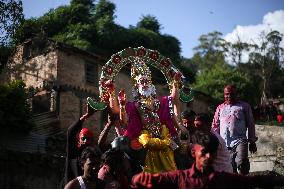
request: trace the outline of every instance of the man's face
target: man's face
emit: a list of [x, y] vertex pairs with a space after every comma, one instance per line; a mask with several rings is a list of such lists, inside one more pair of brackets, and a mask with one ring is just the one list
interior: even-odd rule
[[194, 127], [198, 128], [199, 129], [203, 126], [203, 122], [199, 119], [195, 118], [194, 121]]
[[205, 123], [203, 122], [205, 121], [203, 121], [197, 117], [197, 118], [194, 119], [194, 127], [199, 130], [201, 130], [205, 132], [210, 132], [210, 126]]
[[187, 119], [182, 119], [182, 122], [183, 126], [188, 127], [189, 127], [189, 120]]
[[184, 119], [186, 118], [182, 118], [182, 124], [187, 128], [193, 127], [194, 117], [192, 117], [188, 118]]
[[100, 164], [101, 162], [100, 158], [87, 158], [87, 159], [84, 164], [82, 168], [83, 168], [84, 174], [87, 177], [92, 178], [96, 178], [99, 170], [100, 168]]
[[195, 159], [196, 167], [200, 172], [203, 172], [207, 170], [207, 168], [211, 166], [212, 165], [212, 161], [215, 156], [215, 154], [211, 154], [205, 147], [199, 144], [194, 144], [193, 147], [192, 151], [192, 155]]
[[227, 104], [231, 104], [234, 103], [235, 99], [236, 101], [236, 96], [235, 92], [236, 93], [234, 89], [232, 88], [225, 88], [224, 91], [224, 99]]

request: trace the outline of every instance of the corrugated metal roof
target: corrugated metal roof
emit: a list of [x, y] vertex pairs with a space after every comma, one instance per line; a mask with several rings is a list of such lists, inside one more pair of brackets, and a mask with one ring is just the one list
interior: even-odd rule
[[45, 142], [46, 136], [37, 134], [32, 132], [26, 135], [16, 134], [8, 133], [3, 136], [2, 135], [0, 140], [1, 144], [1, 148], [7, 149], [10, 150], [23, 152], [38, 153], [45, 153]]
[[34, 129], [28, 134], [8, 133], [1, 133], [0, 136], [0, 148], [16, 151], [22, 152], [39, 153], [46, 153], [46, 139], [49, 137], [62, 132], [58, 125], [58, 119], [55, 113], [53, 112], [50, 112], [38, 115], [37, 114], [34, 118], [36, 125]]

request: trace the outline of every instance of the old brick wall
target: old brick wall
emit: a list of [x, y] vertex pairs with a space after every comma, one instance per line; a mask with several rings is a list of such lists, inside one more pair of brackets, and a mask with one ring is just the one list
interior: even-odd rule
[[77, 54], [73, 53], [73, 54], [58, 50], [57, 54], [58, 58], [58, 83], [62, 85], [70, 85], [82, 88], [92, 92], [93, 93], [97, 93], [98, 91], [98, 83], [94, 85], [95, 84], [89, 84], [86, 82], [86, 78], [85, 67], [87, 62], [88, 62], [99, 65], [98, 70], [100, 70], [100, 64], [101, 63], [96, 60], [89, 57], [85, 57], [79, 54]]
[[11, 80], [16, 79], [20, 79], [24, 80], [27, 86], [27, 87], [31, 86], [35, 88], [40, 88], [43, 86], [43, 82], [44, 80], [51, 81], [55, 80], [57, 77], [57, 56], [55, 51], [52, 51], [48, 53], [33, 57], [29, 58], [30, 57], [23, 57], [24, 46], [22, 45], [18, 47], [16, 52], [11, 61], [6, 69], [6, 71], [8, 75], [8, 79]]

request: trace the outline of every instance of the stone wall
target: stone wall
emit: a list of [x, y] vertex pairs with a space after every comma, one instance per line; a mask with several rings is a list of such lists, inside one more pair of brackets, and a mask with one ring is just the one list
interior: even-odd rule
[[82, 55], [73, 53], [73, 54], [62, 51], [57, 50], [58, 62], [58, 71], [57, 69], [58, 75], [58, 83], [61, 85], [69, 85], [79, 87], [91, 92], [92, 93], [98, 93], [98, 82], [95, 84], [90, 84], [86, 82], [86, 71], [85, 73], [86, 67], [85, 69], [86, 65], [87, 62], [98, 65], [98, 70], [100, 70], [101, 66], [102, 63], [95, 59], [90, 57], [83, 57]]
[[48, 53], [39, 55], [39, 56], [28, 58], [23, 57], [24, 49], [24, 45], [19, 45], [16, 52], [5, 70], [7, 75], [7, 79], [9, 80], [20, 79], [24, 80], [27, 86], [28, 87], [41, 88], [43, 85], [43, 81], [45, 80], [52, 81], [56, 79], [57, 77], [57, 56], [55, 51], [52, 51]]
[[256, 125], [256, 134], [258, 137], [258, 141], [256, 142], [258, 150], [256, 154], [250, 155], [251, 167], [251, 171], [259, 171], [272, 170], [278, 167], [279, 168], [281, 173], [284, 175], [284, 127], [274, 126]]

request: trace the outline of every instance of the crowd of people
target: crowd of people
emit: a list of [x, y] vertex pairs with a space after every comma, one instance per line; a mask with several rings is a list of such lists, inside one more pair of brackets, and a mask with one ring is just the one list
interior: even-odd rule
[[[217, 107], [213, 120], [205, 113], [196, 113], [191, 110], [181, 111], [179, 99], [179, 87], [181, 80], [180, 75], [176, 74], [171, 85], [171, 94], [167, 96], [157, 97], [155, 87], [152, 83], [150, 70], [142, 61], [136, 61], [131, 68], [131, 79], [133, 83], [133, 101], [128, 101], [126, 95], [122, 89], [115, 97], [115, 84], [111, 80], [107, 82], [109, 95], [108, 120], [96, 143], [92, 132], [88, 129], [81, 126], [95, 111], [88, 105], [87, 112], [79, 120], [69, 127], [67, 134], [67, 151], [65, 175], [65, 189], [75, 189], [79, 188], [86, 189], [97, 188], [116, 189], [139, 188], [179, 188], [183, 189], [224, 188], [247, 188], [262, 187], [267, 188], [279, 185], [284, 185], [284, 177], [276, 174], [248, 176], [250, 168], [248, 154], [257, 152], [254, 120], [250, 105], [237, 99], [237, 90], [232, 84], [224, 87], [224, 102]], [[111, 127], [115, 127], [117, 136], [111, 144], [106, 143], [106, 139]]]

